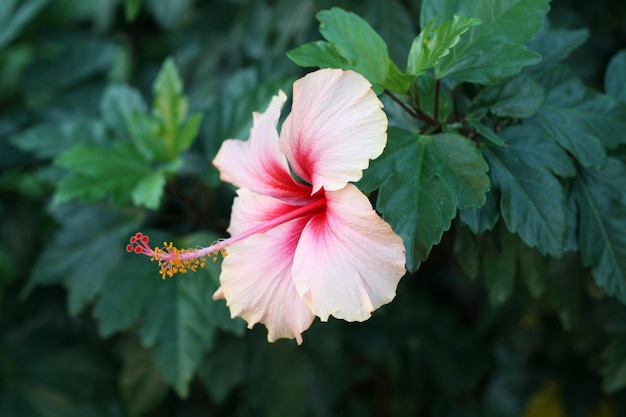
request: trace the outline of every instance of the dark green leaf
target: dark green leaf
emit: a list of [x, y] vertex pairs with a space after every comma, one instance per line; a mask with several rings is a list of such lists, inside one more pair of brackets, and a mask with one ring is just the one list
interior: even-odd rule
[[559, 84], [558, 79], [552, 82], [556, 84], [549, 92], [544, 107], [531, 121], [542, 127], [547, 136], [574, 155], [580, 163], [587, 167], [600, 168], [604, 165], [606, 156], [605, 147], [613, 148], [622, 143], [626, 143], [626, 111], [608, 96], [593, 92], [585, 87], [579, 79], [562, 80]]
[[126, 404], [126, 407], [130, 416], [140, 416], [144, 415], [152, 409], [165, 398], [168, 392], [167, 387], [158, 370], [154, 366], [151, 353], [148, 349], [144, 348], [137, 337], [132, 337], [126, 344], [123, 353], [123, 364], [119, 378], [121, 391]]
[[507, 232], [503, 227], [499, 227], [496, 232], [486, 236], [486, 243], [481, 246], [482, 263], [482, 275], [491, 305], [496, 306], [505, 302], [512, 294], [515, 282], [516, 270], [517, 247], [514, 235]]
[[603, 388], [606, 393], [615, 393], [626, 385], [626, 338], [620, 337], [611, 341], [602, 353], [602, 358], [603, 362], [601, 371], [603, 376]]
[[524, 281], [530, 292], [533, 297], [538, 298], [546, 291], [550, 276], [545, 257], [542, 255], [535, 249], [523, 244], [518, 244], [517, 250], [519, 265], [519, 272], [521, 277]]
[[115, 133], [119, 139], [131, 139], [132, 137], [129, 126], [132, 120], [133, 114], [137, 112], [144, 113], [147, 111], [147, 107], [140, 93], [135, 89], [127, 85], [121, 84], [113, 84], [106, 88], [100, 103], [100, 113], [102, 118], [110, 129]]
[[545, 96], [544, 90], [539, 84], [528, 77], [523, 75], [511, 78], [504, 81], [495, 86], [483, 89], [474, 100], [473, 106], [484, 107], [488, 107], [492, 113], [500, 117], [521, 118], [529, 117], [536, 113], [542, 106]]
[[460, 36], [464, 33], [471, 27], [480, 24], [480, 20], [460, 15], [456, 15], [434, 28], [434, 20], [427, 25], [413, 42], [409, 53], [407, 67], [407, 72], [413, 75], [417, 76], [421, 75], [424, 71], [436, 65], [440, 58], [448, 54], [453, 47], [460, 41]]
[[[626, 205], [623, 189], [616, 195], [610, 172], [613, 168], [610, 164], [609, 167], [595, 173], [582, 170], [575, 183], [573, 193], [578, 206], [579, 218], [578, 243], [584, 265], [591, 267], [595, 281], [607, 294], [615, 296], [623, 302], [626, 302], [626, 215]], [[622, 182], [624, 179], [626, 170], [622, 167]]]
[[[219, 264], [208, 261], [205, 268], [193, 273], [177, 276], [161, 282], [155, 269], [154, 277], [159, 283], [159, 287], [151, 299], [145, 316], [140, 327], [140, 333], [144, 344], [153, 348], [155, 363], [162, 372], [165, 379], [183, 397], [187, 396], [189, 382], [196, 372], [205, 352], [213, 346], [217, 327], [225, 328], [232, 332], [240, 333], [243, 329], [243, 320], [230, 320], [224, 301], [213, 301], [212, 296], [218, 287]], [[190, 236], [182, 242], [186, 246], [195, 247], [199, 241], [206, 246], [217, 240], [215, 236], [204, 233]]]
[[146, 6], [151, 12], [158, 23], [164, 28], [169, 28], [175, 25], [180, 18], [187, 10], [193, 0], [147, 0]]
[[540, 54], [542, 58], [540, 62], [532, 66], [527, 68], [528, 72], [535, 73], [545, 70], [560, 62], [564, 61], [571, 53], [582, 45], [587, 40], [589, 33], [588, 29], [566, 30], [553, 30], [549, 28], [549, 24], [546, 23], [544, 27], [528, 45], [530, 49]]
[[495, 2], [488, 0], [461, 0], [453, 2], [446, 2], [444, 6], [438, 0], [428, 0], [423, 2], [421, 21], [423, 26], [434, 20], [440, 22], [451, 18], [455, 13], [482, 20], [482, 24], [469, 29], [449, 54], [441, 58], [435, 70], [438, 78], [449, 78], [459, 81], [474, 82], [484, 84], [494, 84], [500, 80], [518, 73], [523, 67], [539, 62], [540, 56], [526, 47], [524, 43], [529, 41], [542, 27], [542, 17], [549, 11], [548, 0], [506, 0]]
[[607, 67], [605, 79], [605, 92], [617, 100], [625, 104], [626, 104], [626, 50], [622, 50], [613, 56]]
[[560, 183], [549, 171], [532, 167], [519, 160], [514, 151], [506, 148], [484, 148], [484, 153], [490, 168], [489, 173], [493, 186], [499, 189], [501, 194], [500, 207], [501, 214], [509, 230], [514, 233], [518, 233], [527, 244], [533, 247], [537, 247], [541, 253], [559, 256], [563, 251], [563, 243], [566, 230], [563, 189]]
[[471, 127], [475, 129], [477, 133], [485, 139], [494, 144], [498, 146], [505, 146], [505, 143], [493, 129], [474, 119], [469, 118], [468, 123]]
[[[108, 337], [118, 331], [128, 329], [143, 316], [162, 285], [162, 281], [158, 274], [158, 267], [147, 258], [124, 253], [124, 257], [118, 268], [111, 272], [102, 285], [102, 295], [98, 300], [94, 309], [94, 315], [98, 320], [100, 334], [104, 337]], [[152, 235], [153, 239], [160, 243], [157, 236]], [[120, 243], [119, 248], [120, 252], [124, 249]], [[123, 242], [127, 241], [130, 233]]]
[[0, 50], [10, 43], [14, 38], [18, 36], [23, 27], [31, 21], [50, 0], [33, 0], [20, 2], [19, 0], [4, 0], [0, 5]]
[[485, 200], [484, 194], [490, 188], [486, 173], [487, 167], [479, 152], [472, 142], [460, 135], [446, 133], [433, 136], [419, 136], [411, 132], [396, 128], [390, 128], [388, 144], [384, 154], [372, 163], [360, 184], [364, 190], [369, 191], [380, 187], [377, 203], [377, 208], [398, 234], [403, 237], [407, 251], [407, 269], [416, 270], [420, 261], [425, 260], [432, 246], [440, 241], [443, 232], [449, 228], [451, 219], [456, 215], [456, 209], [483, 205]]
[[100, 121], [94, 120], [79, 120], [60, 123], [38, 125], [26, 130], [11, 138], [12, 144], [22, 150], [33, 152], [39, 158], [53, 158], [58, 156], [72, 147], [78, 145], [86, 145], [101, 146], [108, 143], [105, 126]]
[[109, 71], [119, 50], [118, 45], [107, 40], [83, 34], [72, 36], [54, 36], [46, 39], [46, 47], [56, 53], [48, 55], [43, 55], [29, 68], [24, 77], [24, 88], [28, 94], [39, 95], [51, 95], [55, 93], [96, 75]]
[[206, 356], [204, 361], [197, 372], [200, 380], [211, 397], [216, 403], [221, 404], [225, 401], [229, 393], [236, 387], [245, 381], [248, 373], [247, 365], [248, 367], [245, 345], [244, 341], [235, 339], [231, 337], [222, 337], [217, 345]]
[[516, 158], [533, 168], [547, 170], [560, 177], [573, 177], [576, 173], [576, 169], [569, 155], [560, 147], [552, 141], [545, 137], [543, 131], [537, 127], [524, 125], [515, 125], [507, 128], [500, 132], [500, 136], [508, 146], [508, 151]]
[[26, 291], [30, 290], [34, 285], [65, 282], [69, 291], [69, 310], [74, 315], [84, 308], [85, 304], [101, 291], [103, 284], [109, 275], [118, 268], [123, 256], [127, 256], [123, 246], [131, 232], [137, 228], [136, 219], [130, 219], [110, 210], [96, 206], [85, 208], [67, 204], [54, 209], [53, 214], [63, 227], [37, 260]]
[[499, 211], [498, 207], [499, 197], [496, 190], [492, 190], [485, 194], [486, 198], [485, 204], [480, 207], [472, 207], [460, 210], [459, 213], [461, 222], [469, 227], [474, 234], [480, 234], [493, 228], [499, 218]]
[[125, 16], [127, 21], [131, 22], [135, 20], [141, 9], [142, 1], [143, 0], [125, 0]]

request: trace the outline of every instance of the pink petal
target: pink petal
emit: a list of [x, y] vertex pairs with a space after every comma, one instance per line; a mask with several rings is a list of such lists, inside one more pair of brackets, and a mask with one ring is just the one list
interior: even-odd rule
[[281, 109], [286, 99], [285, 94], [281, 91], [278, 95], [273, 97], [266, 111], [261, 114], [253, 113], [254, 122], [251, 130], [250, 137], [247, 141], [232, 139], [224, 141], [213, 162], [219, 171], [221, 179], [242, 188], [248, 188], [259, 193], [279, 198], [298, 200], [302, 194], [310, 194], [310, 189], [294, 181], [290, 174], [288, 165], [284, 155], [280, 152], [278, 134], [276, 128], [279, 118]]
[[[235, 236], [254, 228], [291, 211], [298, 206], [288, 204], [277, 199], [253, 192], [247, 189], [242, 188], [237, 190], [237, 196], [234, 201], [232, 206], [230, 223], [228, 231], [231, 236]], [[302, 200], [302, 204], [311, 200], [310, 196], [306, 195]]]
[[353, 184], [348, 184], [343, 190], [326, 192], [327, 202], [327, 211], [323, 214], [317, 215], [309, 221], [303, 231], [295, 253], [293, 276], [297, 291], [313, 313], [325, 322], [330, 315], [349, 321], [362, 321], [367, 319], [375, 309], [391, 301], [395, 296], [395, 292], [399, 281], [405, 272], [405, 253], [403, 241], [376, 213], [366, 197]]
[[232, 317], [239, 316], [248, 322], [249, 329], [258, 322], [264, 323], [268, 330], [268, 340], [272, 342], [279, 338], [295, 338], [299, 344], [303, 342], [301, 333], [310, 327], [314, 317], [306, 305], [298, 295], [291, 277], [294, 252], [302, 229], [307, 219], [297, 219], [277, 227], [264, 234], [255, 235], [242, 242], [232, 245], [222, 265], [222, 272], [220, 278], [222, 293], [226, 298]]
[[387, 119], [380, 102], [365, 78], [356, 72], [336, 69], [323, 69], [309, 74], [294, 83], [292, 112], [284, 122], [280, 137], [280, 148], [287, 158], [294, 173], [312, 185], [312, 194], [323, 188], [327, 190], [337, 190], [343, 188], [348, 182], [357, 181], [362, 177], [362, 171], [368, 167], [370, 159], [378, 157], [382, 152], [386, 144]]

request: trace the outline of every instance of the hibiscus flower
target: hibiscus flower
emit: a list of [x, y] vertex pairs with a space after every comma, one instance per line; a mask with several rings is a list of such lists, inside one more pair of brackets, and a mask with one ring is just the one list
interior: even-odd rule
[[316, 316], [326, 322], [330, 316], [349, 321], [365, 321], [378, 308], [394, 299], [398, 283], [405, 272], [405, 253], [403, 241], [373, 209], [368, 199], [352, 182], [360, 179], [370, 160], [380, 156], [386, 144], [387, 118], [377, 97], [367, 80], [356, 72], [333, 69], [324, 69], [309, 74], [294, 83], [292, 112], [285, 119], [279, 136], [277, 126], [286, 97], [282, 91], [272, 99], [265, 113], [253, 115], [254, 121], [248, 141], [230, 139], [225, 141], [213, 162], [220, 172], [221, 179], [238, 187], [228, 231], [232, 237], [207, 248], [181, 251], [169, 245], [162, 249], [151, 250], [146, 236], [139, 234], [132, 238], [128, 250], [148, 255], [159, 261], [163, 277], [202, 266], [204, 256], [221, 251], [225, 256], [220, 277], [221, 286], [213, 298], [225, 298], [233, 317], [242, 317], [250, 327], [259, 322], [267, 326], [269, 342], [281, 338], [290, 338], [302, 342], [302, 332], [309, 328]]

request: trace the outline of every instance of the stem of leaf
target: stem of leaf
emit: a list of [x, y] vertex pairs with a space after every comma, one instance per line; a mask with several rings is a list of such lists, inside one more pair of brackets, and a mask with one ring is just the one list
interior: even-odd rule
[[440, 83], [440, 79], [437, 78], [435, 81], [435, 89], [434, 104], [433, 117], [436, 122], [439, 123], [438, 112], [439, 114], [439, 103]]

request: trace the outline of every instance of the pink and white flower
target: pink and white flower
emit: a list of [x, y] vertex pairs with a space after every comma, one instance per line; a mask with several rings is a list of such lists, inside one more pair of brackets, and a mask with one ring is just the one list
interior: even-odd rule
[[281, 109], [287, 98], [282, 92], [275, 96], [264, 113], [255, 113], [250, 138], [246, 141], [231, 139], [225, 141], [213, 162], [220, 172], [221, 179], [239, 187], [233, 206], [229, 231], [231, 238], [207, 248], [183, 251], [170, 247], [153, 250], [139, 237], [128, 249], [148, 255], [160, 262], [163, 277], [198, 266], [198, 259], [221, 250], [226, 252], [220, 277], [221, 286], [213, 298], [225, 298], [233, 316], [243, 317], [250, 327], [259, 322], [267, 326], [269, 342], [281, 338], [294, 338], [301, 344], [303, 331], [307, 330], [316, 316], [326, 322], [330, 316], [349, 321], [364, 321], [378, 308], [394, 299], [398, 283], [405, 272], [405, 253], [403, 241], [373, 209], [368, 199], [352, 182], [360, 179], [370, 160], [380, 156], [386, 144], [387, 118], [378, 99], [367, 80], [357, 73], [335, 69], [324, 69], [311, 73], [294, 83], [292, 112], [286, 118], [279, 135], [277, 128]]

